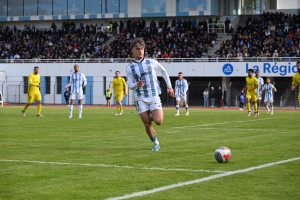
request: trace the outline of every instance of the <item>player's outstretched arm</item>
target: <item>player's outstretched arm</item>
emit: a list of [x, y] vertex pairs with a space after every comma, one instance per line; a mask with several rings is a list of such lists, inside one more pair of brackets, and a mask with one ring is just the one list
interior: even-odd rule
[[83, 87], [82, 85], [83, 89], [87, 84], [87, 80], [85, 75], [83, 74], [82, 73]]
[[295, 85], [292, 85], [291, 88], [292, 91], [295, 90]]
[[[153, 66], [154, 68], [159, 70], [161, 72], [164, 79], [167, 85], [167, 88], [172, 88], [171, 82], [168, 74], [166, 70], [160, 63], [155, 60], [153, 60]], [[174, 94], [174, 91], [173, 92]]]
[[265, 88], [264, 86], [260, 92], [260, 96], [264, 96], [263, 95]]
[[127, 70], [126, 75], [127, 73], [127, 82], [128, 88], [132, 90], [136, 90], [138, 87], [138, 81], [137, 83], [133, 76], [130, 70]]
[[128, 87], [124, 78], [122, 79], [123, 83], [125, 96], [129, 95], [128, 94]]
[[170, 78], [166, 70], [160, 63], [155, 60], [153, 60], [153, 67], [154, 69], [158, 69], [161, 72], [164, 79], [166, 83], [167, 87], [167, 91], [169, 95], [173, 97], [175, 96], [174, 91], [171, 84]]
[[70, 87], [73, 83], [72, 74], [70, 76], [70, 82], [66, 85], [65, 86], [66, 89]]
[[246, 91], [248, 87], [247, 86], [246, 84], [245, 86], [242, 90], [244, 93]]
[[167, 92], [170, 96], [175, 97], [174, 91], [173, 88], [167, 88]]
[[177, 92], [178, 91], [177, 80], [175, 82], [175, 87], [174, 96], [176, 97], [178, 95]]
[[291, 89], [292, 91], [295, 90], [297, 82], [296, 83], [296, 79], [294, 75], [292, 79], [292, 84]]
[[185, 95], [188, 89], [188, 84], [187, 80], [184, 80], [184, 93]]

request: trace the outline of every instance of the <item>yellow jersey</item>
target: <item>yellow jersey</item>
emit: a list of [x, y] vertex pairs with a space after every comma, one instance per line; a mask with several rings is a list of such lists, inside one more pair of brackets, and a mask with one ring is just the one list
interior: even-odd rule
[[112, 90], [113, 88], [115, 93], [115, 94], [120, 93], [127, 93], [127, 85], [124, 78], [120, 77], [118, 78], [114, 78], [111, 85], [110, 90], [111, 92]]
[[[246, 77], [247, 93], [248, 94], [256, 94], [256, 86], [258, 86], [258, 81], [256, 77], [253, 77], [249, 78], [251, 77]], [[252, 91], [248, 91], [251, 89], [252, 89]]]
[[300, 74], [298, 73], [297, 73], [293, 76], [292, 81], [292, 85], [296, 86], [294, 85], [298, 84], [299, 87], [300, 83]]
[[28, 94], [38, 93], [40, 92], [39, 87], [37, 87], [40, 83], [40, 76], [39, 74], [35, 74], [34, 72], [32, 73], [28, 76]]

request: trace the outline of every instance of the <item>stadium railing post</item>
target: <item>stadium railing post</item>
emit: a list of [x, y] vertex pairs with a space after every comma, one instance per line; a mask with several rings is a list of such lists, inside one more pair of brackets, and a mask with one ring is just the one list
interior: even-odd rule
[[19, 90], [19, 102], [17, 103], [21, 103], [21, 85], [23, 82], [22, 80], [18, 86]]
[[57, 82], [55, 80], [55, 83], [53, 87], [54, 87], [53, 90], [54, 88], [53, 92], [54, 91], [53, 96], [54, 98], [53, 97], [54, 102], [53, 102], [55, 106], [56, 103], [55, 98], [56, 90], [56, 86]]
[[297, 105], [298, 101], [297, 103], [298, 91], [298, 84], [297, 84], [295, 89], [294, 92], [295, 92], [294, 95], [294, 101], [295, 109], [297, 109]]
[[1, 90], [0, 92], [0, 104], [2, 108], [3, 106], [3, 98]]
[[[229, 90], [227, 91], [227, 95], [229, 91], [230, 92], [230, 96], [228, 94], [226, 101], [227, 103], [227, 107], [231, 107], [232, 97], [232, 82], [230, 82], [229, 86]], [[230, 100], [228, 102], [228, 96], [229, 96]]]
[[6, 81], [5, 80], [2, 84], [2, 90], [0, 92], [0, 98], [1, 102], [0, 100], [1, 106], [2, 108], [3, 106], [3, 100], [4, 102], [3, 97], [2, 91], [4, 91], [4, 85]]

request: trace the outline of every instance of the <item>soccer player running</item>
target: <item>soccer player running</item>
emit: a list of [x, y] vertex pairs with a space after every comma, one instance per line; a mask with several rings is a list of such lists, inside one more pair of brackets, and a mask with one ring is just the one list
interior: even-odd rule
[[175, 81], [175, 87], [176, 105], [176, 112], [175, 116], [179, 116], [180, 106], [180, 102], [183, 101], [186, 111], [186, 116], [190, 115], [189, 114], [189, 111], [187, 102], [187, 98], [186, 93], [188, 89], [188, 84], [186, 80], [186, 79], [183, 78], [183, 74], [184, 73], [180, 72], [178, 74], [178, 80]]
[[262, 77], [260, 77], [260, 71], [258, 70], [255, 71], [255, 76], [258, 81], [258, 88], [256, 89], [257, 99], [257, 115], [259, 115], [259, 112], [258, 112], [260, 105], [262, 97], [262, 92], [264, 84], [264, 81]]
[[248, 116], [251, 116], [251, 112], [250, 99], [253, 103], [254, 107], [254, 117], [258, 116], [257, 115], [257, 101], [256, 90], [258, 87], [258, 83], [257, 79], [253, 76], [254, 71], [253, 69], [249, 69], [248, 72], [248, 77], [246, 77], [246, 85], [244, 89], [241, 91], [244, 92], [247, 88], [246, 100], [246, 104], [248, 111]]
[[76, 64], [74, 66], [74, 71], [70, 76], [70, 83], [65, 86], [66, 89], [71, 86], [70, 102], [69, 101], [70, 107], [70, 111], [69, 118], [72, 118], [73, 112], [73, 107], [74, 101], [77, 97], [78, 101], [79, 107], [79, 118], [82, 118], [82, 108], [83, 110], [82, 100], [84, 99], [83, 90], [87, 83], [87, 80], [84, 74], [79, 71], [79, 66], [80, 65]]
[[296, 87], [297, 84], [298, 86], [298, 103], [300, 106], [300, 91], [299, 87], [300, 83], [300, 61], [297, 61], [296, 66], [297, 64], [297, 73], [293, 76], [292, 81], [292, 83], [291, 90], [294, 91]]
[[144, 124], [145, 130], [148, 135], [150, 139], [154, 144], [152, 151], [158, 151], [160, 147], [156, 134], [151, 122], [153, 120], [157, 125], [161, 125], [163, 122], [163, 114], [161, 102], [159, 95], [160, 91], [155, 70], [160, 71], [167, 85], [167, 92], [172, 96], [174, 96], [174, 93], [169, 76], [167, 72], [163, 66], [155, 60], [146, 58], [144, 56], [145, 41], [141, 38], [136, 38], [131, 42], [130, 48], [133, 54], [134, 59], [132, 63], [128, 66], [126, 70], [127, 74], [127, 82], [129, 89], [134, 90], [135, 97], [135, 101], [136, 109], [141, 119]]
[[113, 88], [114, 90], [114, 97], [116, 102], [117, 110], [117, 114], [114, 115], [122, 115], [123, 111], [122, 102], [123, 97], [124, 99], [124, 92], [126, 97], [127, 96], [127, 92], [128, 90], [126, 82], [124, 78], [120, 77], [120, 72], [118, 71], [116, 71], [115, 74], [116, 75], [112, 82], [110, 89], [111, 92]]
[[34, 102], [36, 101], [37, 103], [37, 108], [38, 112], [37, 113], [37, 117], [43, 117], [43, 115], [41, 115], [42, 106], [41, 101], [42, 99], [40, 91], [40, 82], [39, 67], [35, 65], [33, 73], [29, 74], [28, 79], [28, 89], [27, 98], [27, 102], [24, 107], [22, 111], [22, 116], [26, 117], [25, 116], [25, 112], [28, 107]]
[[275, 93], [276, 92], [277, 92], [276, 88], [270, 83], [270, 79], [268, 79], [267, 78], [266, 83], [263, 88], [264, 93], [265, 91], [264, 104], [265, 106], [268, 111], [267, 114], [269, 114], [270, 112], [270, 110], [268, 106], [269, 103], [271, 107], [271, 115], [273, 115], [273, 89]]

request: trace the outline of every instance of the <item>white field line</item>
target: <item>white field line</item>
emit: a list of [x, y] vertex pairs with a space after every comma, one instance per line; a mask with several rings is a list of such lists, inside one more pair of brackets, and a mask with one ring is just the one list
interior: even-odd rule
[[[272, 129], [267, 130], [266, 128], [266, 130], [262, 129], [250, 129], [234, 128], [235, 127], [231, 128], [221, 128], [215, 127], [217, 128], [200, 128], [197, 130], [212, 130], [216, 129], [218, 130], [233, 131], [250, 131], [265, 132], [278, 132], [278, 130]], [[166, 132], [167, 133], [181, 133], [181, 131], [177, 130], [178, 131], [174, 131]], [[287, 131], [289, 130], [284, 131], [280, 130], [280, 132], [285, 132], [289, 133], [294, 132], [296, 131]]]
[[0, 159], [0, 162], [10, 162], [27, 163], [46, 164], [58, 165], [62, 165], [81, 166], [97, 167], [114, 168], [124, 168], [129, 169], [148, 170], [168, 171], [193, 172], [199, 172], [218, 173], [226, 173], [226, 171], [218, 170], [208, 170], [200, 169], [196, 170], [179, 168], [169, 168], [149, 167], [144, 167], [124, 166], [114, 165], [100, 164], [96, 164], [82, 163], [78, 163], [58, 162], [50, 162], [42, 161], [22, 160], [10, 160]]
[[[198, 130], [211, 130], [215, 129], [220, 130], [239, 131], [250, 131], [265, 132], [278, 132], [279, 130], [271, 129], [250, 129], [236, 128], [232, 127], [234, 128], [201, 128]], [[286, 131], [280, 130], [280, 131], [281, 133], [284, 132], [288, 133], [295, 132], [297, 131], [293, 131], [287, 130]]]
[[204, 124], [189, 126], [173, 127], [174, 128], [191, 128], [196, 127], [209, 126], [218, 125], [225, 124], [236, 123], [240, 123], [252, 121], [259, 121], [273, 119], [275, 118], [264, 118], [262, 119], [249, 120], [239, 121], [223, 122], [218, 123]]
[[185, 182], [181, 182], [174, 184], [169, 185], [156, 188], [139, 192], [136, 192], [131, 194], [127, 194], [123, 196], [109, 198], [105, 200], [119, 200], [142, 196], [150, 194], [175, 188], [194, 184], [219, 178], [247, 172], [255, 170], [273, 166], [289, 162], [300, 160], [300, 157], [296, 157], [298, 158], [294, 158], [265, 164], [254, 167], [252, 167], [244, 169], [227, 172], [220, 174], [213, 175], [206, 177], [190, 181]]

